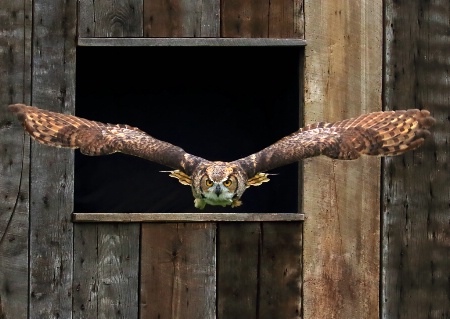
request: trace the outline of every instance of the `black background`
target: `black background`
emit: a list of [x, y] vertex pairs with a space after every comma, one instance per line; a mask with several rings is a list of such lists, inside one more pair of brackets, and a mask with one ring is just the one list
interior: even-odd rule
[[[156, 138], [175, 144], [192, 154], [211, 160], [231, 161], [246, 156], [263, 148], [298, 129], [299, 125], [299, 61], [300, 49], [291, 47], [161, 47], [78, 47], [77, 52], [76, 97], [76, 115], [101, 122], [128, 124], [138, 127]], [[200, 212], [194, 206], [191, 189], [161, 171], [169, 168], [135, 157], [121, 154], [93, 157], [82, 155], [77, 149], [75, 160], [75, 212]], [[269, 183], [247, 189], [242, 198], [244, 205], [238, 208], [206, 206], [203, 212], [233, 212], [262, 213], [267, 212], [290, 213], [297, 212], [298, 182], [298, 164], [292, 164], [270, 172], [276, 174]]]

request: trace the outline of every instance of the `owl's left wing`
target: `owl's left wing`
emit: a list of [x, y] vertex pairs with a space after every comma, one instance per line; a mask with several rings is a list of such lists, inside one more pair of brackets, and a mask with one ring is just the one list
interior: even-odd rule
[[233, 162], [241, 166], [250, 178], [260, 173], [310, 157], [325, 155], [331, 158], [345, 160], [357, 159], [361, 154], [382, 156], [397, 155], [416, 148], [422, 145], [426, 137], [430, 134], [427, 129], [434, 124], [435, 120], [431, 117], [429, 112], [425, 110], [410, 109], [405, 111], [391, 111], [370, 113], [354, 118], [332, 123], [315, 123], [305, 127], [258, 152]]
[[40, 143], [56, 147], [79, 148], [83, 154], [92, 156], [101, 155], [106, 155], [118, 152], [143, 158], [181, 171], [190, 176], [197, 165], [206, 160], [185, 152], [182, 148], [154, 138], [138, 128], [127, 125], [120, 125], [106, 124], [81, 118], [76, 116], [52, 112], [21, 104], [9, 105], [10, 110], [15, 113], [28, 133]]

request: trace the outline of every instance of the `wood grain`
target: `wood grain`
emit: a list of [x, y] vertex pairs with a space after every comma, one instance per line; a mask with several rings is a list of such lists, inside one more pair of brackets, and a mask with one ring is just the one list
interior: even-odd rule
[[267, 1], [251, 0], [247, 1], [233, 0], [226, 0], [221, 2], [221, 37], [228, 37], [278, 38], [303, 38], [304, 32], [304, 9], [302, 0], [291, 0], [287, 1], [283, 0]]
[[173, 46], [178, 46], [182, 47], [186, 46], [190, 47], [201, 46], [218, 46], [222, 47], [231, 46], [246, 46], [277, 47], [284, 46], [301, 47], [306, 45], [306, 41], [302, 39], [297, 39], [291, 38], [287, 39], [283, 38], [169, 38], [163, 37], [165, 38], [78, 38], [78, 45], [86, 47], [113, 46], [162, 46], [166, 47]]
[[72, 218], [73, 222], [120, 222], [124, 223], [135, 222], [217, 222], [256, 221], [299, 221], [303, 220], [304, 214], [276, 213], [263, 213], [259, 214], [255, 213], [73, 213]]
[[259, 318], [302, 318], [302, 302], [301, 298], [302, 294], [302, 239], [303, 227], [302, 223], [290, 222], [283, 222], [279, 223], [262, 223], [262, 234], [260, 258]]
[[431, 1], [415, 0], [406, 2], [386, 2], [385, 42], [386, 50], [385, 89], [384, 101], [387, 109], [404, 109], [410, 107], [422, 107], [428, 109], [436, 120], [436, 124], [431, 130], [432, 135], [422, 148], [401, 157], [386, 159], [384, 163], [382, 208], [383, 220], [382, 239], [382, 249], [383, 257], [381, 318], [450, 318], [449, 280], [450, 276], [449, 242], [450, 238], [449, 224], [450, 182], [450, 149], [448, 143], [450, 139], [450, 50], [450, 3], [446, 1]]
[[[296, 222], [283, 229], [281, 225], [268, 223], [260, 224], [228, 224], [220, 223], [219, 228], [218, 318], [301, 318], [301, 250], [302, 244]], [[232, 38], [301, 38], [304, 34], [304, 20], [303, 1], [245, 1], [227, 0], [221, 2], [221, 36]], [[279, 246], [283, 240], [291, 245]], [[276, 236], [278, 230], [280, 237]], [[303, 73], [299, 71], [302, 78]]]
[[[141, 266], [141, 295], [140, 318], [154, 317], [167, 318], [214, 318], [216, 311], [216, 274], [215, 223], [206, 223], [186, 224], [179, 223], [175, 224], [142, 224], [142, 265], [151, 264], [151, 267]], [[144, 36], [149, 37], [217, 37], [219, 33], [219, 24], [220, 18], [218, 0], [200, 1], [161, 1], [144, 1]]]
[[143, 35], [143, 0], [137, 0], [115, 1], [99, 0], [94, 1], [79, 1], [79, 10], [78, 29], [79, 37], [138, 37]]
[[215, 239], [216, 224], [212, 223], [192, 223], [150, 224], [142, 224], [141, 290], [140, 313], [140, 318], [199, 318], [215, 318], [216, 288], [216, 262]]
[[[376, 158], [363, 158], [352, 162], [336, 161], [325, 158], [315, 158], [304, 162], [304, 210], [308, 212], [304, 226], [304, 318], [378, 318], [379, 256], [380, 160]], [[381, 109], [382, 31], [382, 1], [350, 3], [345, 1], [305, 1], [305, 34], [309, 44], [306, 48], [305, 93], [305, 124], [317, 121], [330, 121], [342, 119]]]
[[218, 274], [217, 282], [218, 288], [217, 317], [221, 319], [230, 318], [258, 318], [259, 310], [258, 306], [259, 298], [258, 290], [260, 245], [261, 241], [261, 225], [258, 223], [220, 223], [218, 229]]
[[[31, 146], [30, 201], [30, 283], [29, 316], [45, 318], [70, 318], [72, 314], [72, 272], [73, 250], [73, 229], [70, 217], [73, 207], [73, 155], [71, 151], [46, 148], [33, 142]], [[73, 112], [75, 104], [75, 60], [76, 2], [67, 3], [42, 0], [33, 4], [33, 45], [32, 102], [50, 110], [62, 112]]]
[[146, 0], [144, 3], [144, 37], [215, 37], [219, 35], [220, 7], [220, 0], [179, 0], [175, 1], [161, 0], [152, 1]]
[[31, 1], [2, 1], [0, 5], [0, 66], [2, 73], [0, 80], [0, 221], [0, 318], [15, 318], [20, 319], [27, 318], [28, 304], [28, 233], [29, 211], [29, 183], [30, 147], [29, 138], [24, 135], [22, 128], [8, 111], [5, 106], [11, 103], [29, 103], [31, 92], [31, 49]]
[[[74, 251], [74, 278], [78, 280], [81, 289], [73, 305], [76, 316], [90, 318], [137, 318], [139, 310], [139, 282], [138, 278], [140, 257], [139, 252], [140, 224], [118, 224], [113, 226], [106, 224], [99, 224], [94, 227], [90, 225], [78, 225], [74, 237], [74, 246], [79, 248]], [[103, 37], [141, 37], [143, 28], [142, 17], [143, 5], [142, 1], [129, 0], [125, 1], [98, 1], [92, 2], [84, 1], [80, 2], [80, 15], [79, 30], [80, 36]], [[84, 238], [96, 238], [96, 247], [98, 255], [86, 254], [81, 248], [85, 247]], [[90, 300], [91, 296], [87, 291], [89, 287], [96, 287], [95, 300]], [[88, 282], [83, 282], [82, 278], [88, 278]], [[79, 260], [86, 260], [82, 265]], [[101, 262], [98, 266], [96, 261]]]
[[133, 233], [136, 229], [135, 225], [108, 224], [104, 225], [89, 224], [89, 225], [76, 225], [74, 232], [76, 239], [74, 246], [75, 255], [74, 266], [77, 270], [74, 274], [74, 293], [73, 297], [74, 303], [73, 318], [138, 318], [138, 310], [136, 304], [138, 297], [139, 265], [139, 249], [140, 245]]
[[301, 223], [292, 222], [268, 223], [219, 223], [218, 234], [218, 284], [218, 318], [301, 318], [302, 257], [301, 253], [302, 241], [302, 227]]

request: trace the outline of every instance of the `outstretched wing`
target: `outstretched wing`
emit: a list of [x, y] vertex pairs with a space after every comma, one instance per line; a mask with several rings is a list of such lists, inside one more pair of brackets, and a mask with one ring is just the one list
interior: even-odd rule
[[15, 113], [28, 133], [36, 140], [43, 144], [56, 147], [79, 148], [84, 155], [105, 155], [119, 152], [143, 158], [184, 172], [188, 175], [191, 175], [196, 166], [201, 162], [206, 160], [187, 153], [181, 148], [166, 142], [156, 139], [137, 128], [126, 125], [114, 125], [88, 120], [75, 116], [52, 112], [21, 104], [9, 105], [10, 110]]
[[324, 155], [335, 159], [350, 160], [358, 158], [362, 154], [383, 156], [400, 154], [418, 147], [423, 144], [425, 138], [431, 133], [426, 129], [433, 125], [435, 121], [426, 110], [411, 109], [404, 111], [391, 111], [370, 113], [354, 118], [332, 123], [326, 123], [322, 122], [309, 125], [256, 153], [236, 161], [246, 172], [249, 178], [258, 173], [263, 172], [313, 156]]

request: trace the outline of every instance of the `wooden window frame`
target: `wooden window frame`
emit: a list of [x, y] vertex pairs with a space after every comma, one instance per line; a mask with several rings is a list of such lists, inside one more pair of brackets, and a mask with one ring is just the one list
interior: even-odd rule
[[[202, 213], [198, 212], [192, 213], [104, 213], [98, 212], [92, 213], [72, 212], [72, 222], [83, 223], [111, 222], [128, 223], [163, 222], [263, 222], [269, 222], [304, 221], [304, 215], [301, 211], [301, 203], [299, 203], [299, 209], [300, 213]], [[78, 47], [110, 47], [114, 46], [141, 47], [175, 46], [179, 47], [188, 46], [224, 46], [279, 47], [286, 46], [303, 47], [306, 45], [306, 41], [302, 39], [287, 38], [78, 38]], [[299, 189], [300, 194], [302, 188], [300, 182]]]

